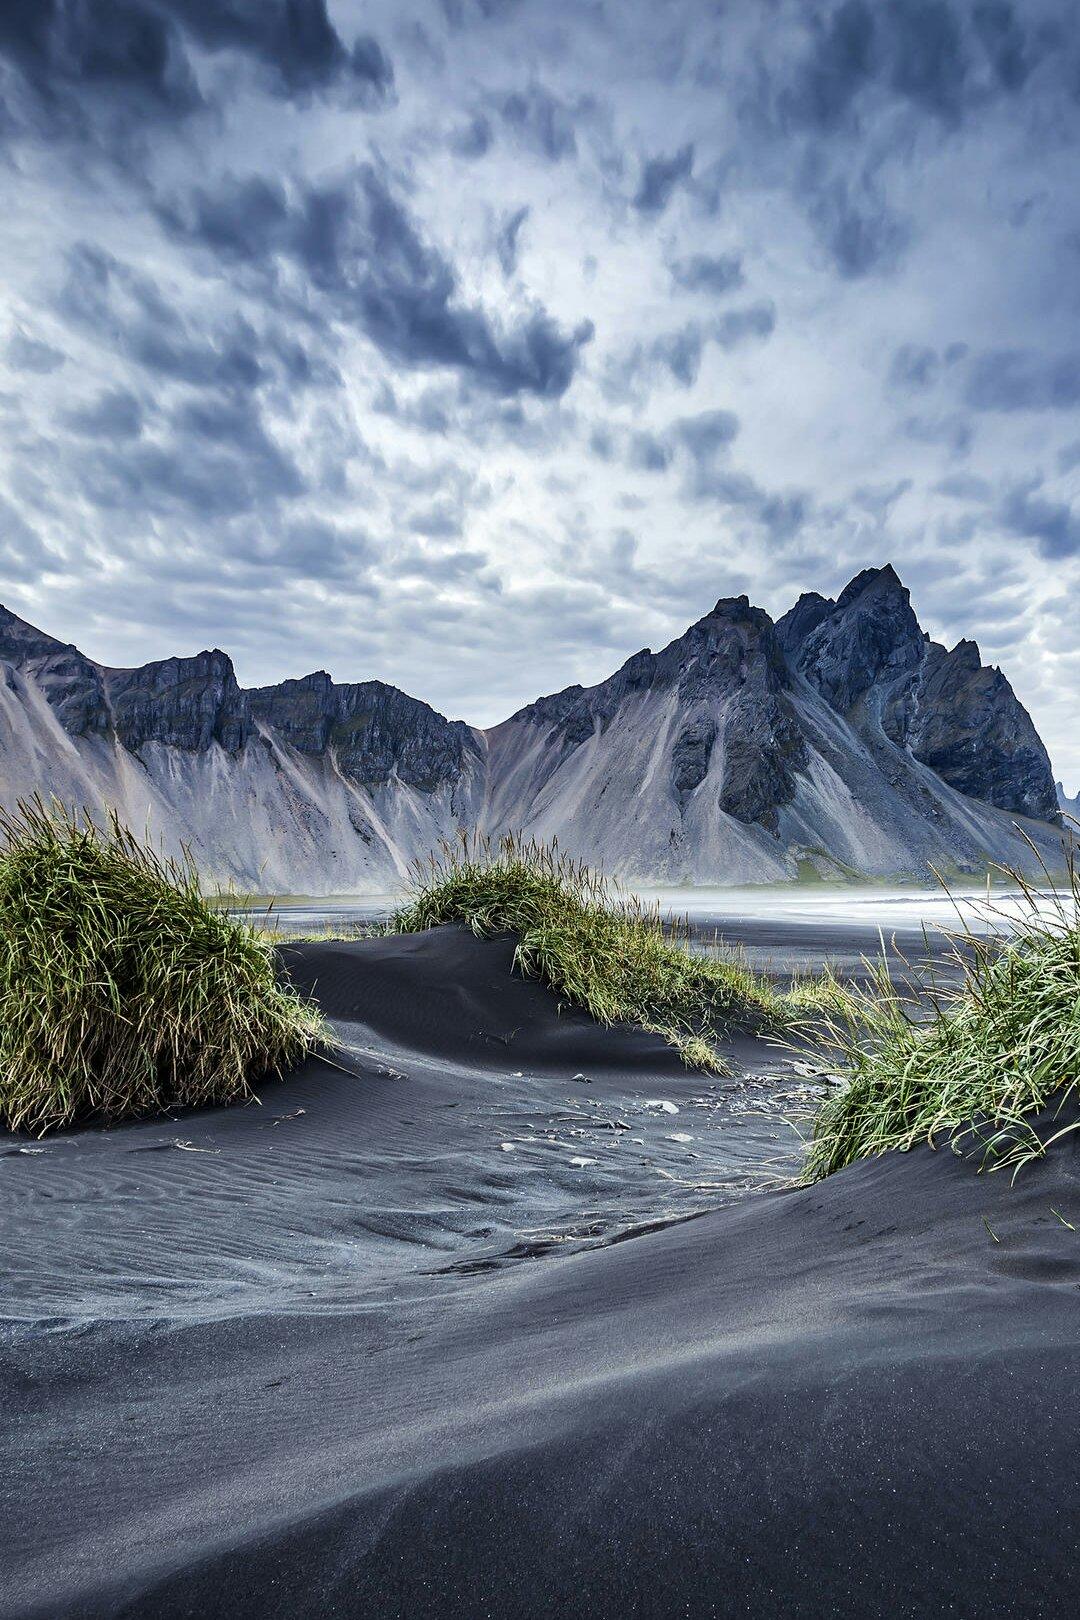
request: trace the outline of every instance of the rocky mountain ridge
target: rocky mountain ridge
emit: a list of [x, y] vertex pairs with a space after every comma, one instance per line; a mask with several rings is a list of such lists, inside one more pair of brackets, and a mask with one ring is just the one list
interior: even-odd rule
[[887, 567], [858, 574], [835, 601], [810, 592], [776, 623], [744, 597], [726, 598], [659, 653], [644, 648], [594, 688], [573, 687], [539, 700], [483, 733], [378, 680], [338, 685], [323, 671], [250, 691], [240, 688], [229, 656], [217, 649], [125, 670], [105, 668], [0, 608], [0, 797], [7, 801], [37, 790], [91, 805], [114, 803], [134, 826], [150, 825], [168, 847], [187, 842], [210, 876], [262, 891], [341, 892], [394, 887], [414, 859], [461, 824], [559, 837], [564, 847], [636, 882], [765, 881], [798, 873], [923, 874], [929, 862], [971, 872], [1018, 852], [1012, 821], [1023, 816], [1050, 855], [1059, 842], [1057, 793], [1045, 747], [1002, 672], [983, 666], [974, 641], [946, 650], [924, 636], [896, 572]]

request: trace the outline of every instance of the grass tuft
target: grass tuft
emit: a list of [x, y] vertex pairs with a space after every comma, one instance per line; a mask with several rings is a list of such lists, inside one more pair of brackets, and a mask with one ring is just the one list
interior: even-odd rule
[[544, 981], [566, 1003], [584, 1009], [601, 1024], [632, 1023], [657, 1031], [677, 1047], [689, 1067], [727, 1072], [712, 1043], [719, 1029], [785, 1030], [833, 1003], [835, 982], [828, 977], [801, 985], [794, 997], [781, 996], [765, 976], [755, 973], [736, 954], [703, 956], [688, 949], [688, 925], [665, 922], [658, 908], [612, 890], [601, 875], [550, 845], [507, 835], [496, 844], [464, 831], [455, 843], [447, 843], [414, 870], [411, 896], [390, 922], [393, 931], [412, 932], [451, 922], [464, 923], [482, 937], [511, 932], [518, 937], [514, 963], [521, 973]]
[[[981, 936], [968, 926], [953, 936], [958, 982], [949, 990], [925, 981], [897, 988], [883, 962], [866, 992], [843, 991], [838, 1016], [827, 1021], [826, 1041], [847, 1066], [850, 1082], [825, 1100], [814, 1123], [804, 1178], [812, 1182], [865, 1157], [945, 1140], [958, 1152], [975, 1151], [986, 1168], [1019, 1168], [1080, 1123], [1074, 1119], [1042, 1140], [1031, 1123], [1031, 1114], [1055, 1104], [1059, 1116], [1075, 1094], [1080, 1075], [1080, 878], [1073, 866], [1065, 887], [1038, 893], [1012, 868], [998, 869], [1015, 887], [1020, 916], [1002, 914], [1014, 925], [1011, 937]], [[987, 903], [987, 920], [1002, 908]]]
[[9, 1128], [40, 1135], [91, 1115], [112, 1121], [183, 1107], [250, 1100], [252, 1080], [295, 1063], [323, 1035], [320, 1015], [279, 983], [271, 945], [202, 897], [191, 860], [167, 861], [142, 844], [111, 813], [103, 826], [39, 799], [0, 813], [0, 1121]]

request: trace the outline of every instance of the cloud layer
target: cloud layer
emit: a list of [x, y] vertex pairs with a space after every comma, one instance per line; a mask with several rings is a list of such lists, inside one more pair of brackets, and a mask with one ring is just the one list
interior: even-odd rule
[[662, 644], [721, 595], [744, 591], [777, 613], [803, 588], [833, 590], [862, 565], [893, 559], [935, 636], [972, 636], [1014, 679], [1072, 792], [1080, 785], [1078, 602], [1080, 598], [1080, 203], [1074, 183], [1080, 128], [1080, 44], [1067, 0], [678, 0], [513, 0], [14, 0], [0, 10], [0, 190], [6, 222], [0, 355], [0, 600], [110, 663], [224, 644], [250, 684], [325, 665], [339, 678], [388, 678], [453, 714], [490, 723], [545, 688], [600, 678], [642, 643]]

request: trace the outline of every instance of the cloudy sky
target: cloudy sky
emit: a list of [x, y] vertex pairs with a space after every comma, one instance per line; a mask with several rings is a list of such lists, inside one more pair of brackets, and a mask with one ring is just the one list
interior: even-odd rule
[[103, 662], [119, 665], [220, 644], [249, 686], [324, 666], [338, 679], [384, 678], [473, 723], [492, 723], [541, 692], [601, 678], [641, 645], [660, 646], [724, 595], [743, 593], [778, 615], [803, 588], [833, 593], [861, 566], [893, 561], [936, 638], [972, 637], [1014, 680], [1070, 789], [1080, 786], [1080, 187], [1080, 38], [1070, 0], [223, 0], [5, 0], [0, 7], [0, 601]]

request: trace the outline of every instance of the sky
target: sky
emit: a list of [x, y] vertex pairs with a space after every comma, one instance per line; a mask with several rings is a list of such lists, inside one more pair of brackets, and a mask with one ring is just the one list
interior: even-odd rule
[[1080, 789], [1080, 149], [1080, 38], [1068, 0], [229, 0], [3, 0], [0, 30], [0, 602], [103, 663], [121, 666], [217, 645], [231, 653], [244, 686], [325, 668], [338, 680], [389, 680], [454, 717], [491, 725], [543, 692], [602, 679], [640, 646], [661, 647], [722, 597], [743, 593], [777, 616], [806, 588], [833, 595], [860, 568], [892, 561], [935, 639], [975, 638], [1029, 707], [1069, 791]]

